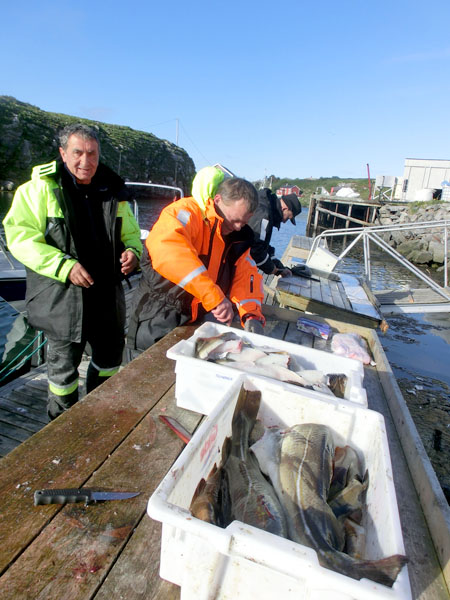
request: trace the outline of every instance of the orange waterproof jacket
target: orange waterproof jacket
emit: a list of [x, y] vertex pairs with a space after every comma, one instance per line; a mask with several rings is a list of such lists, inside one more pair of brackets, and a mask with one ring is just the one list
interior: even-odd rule
[[220, 304], [226, 295], [237, 306], [242, 324], [246, 315], [253, 314], [265, 322], [260, 308], [263, 298], [263, 282], [249, 251], [252, 240], [252, 231], [246, 226], [226, 237], [227, 244], [221, 234], [223, 219], [216, 211], [213, 200], [209, 199], [202, 209], [194, 198], [184, 198], [165, 207], [145, 242], [149, 253], [153, 270], [192, 296], [191, 307], [191, 320], [196, 320], [200, 303], [207, 313]]

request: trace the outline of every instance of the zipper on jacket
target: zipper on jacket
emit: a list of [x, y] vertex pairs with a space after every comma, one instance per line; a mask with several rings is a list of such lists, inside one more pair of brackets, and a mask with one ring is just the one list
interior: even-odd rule
[[251, 275], [250, 280], [250, 293], [253, 293], [253, 287], [254, 277], [255, 276]]

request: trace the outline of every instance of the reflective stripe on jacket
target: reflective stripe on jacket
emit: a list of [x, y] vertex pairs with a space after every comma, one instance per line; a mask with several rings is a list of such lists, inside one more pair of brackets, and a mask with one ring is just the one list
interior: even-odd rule
[[[196, 318], [196, 308], [200, 302], [207, 313], [220, 304], [226, 295], [238, 308], [240, 317], [250, 313], [254, 314], [262, 319], [261, 306], [263, 295], [262, 279], [248, 251], [252, 240], [251, 233], [246, 226], [239, 232], [234, 232], [230, 237], [231, 242], [225, 254], [225, 243], [221, 233], [223, 218], [217, 214], [213, 200], [209, 199], [206, 204], [204, 219], [196, 201], [192, 198], [185, 198], [166, 207], [145, 241], [154, 269], [161, 275], [193, 296], [192, 307], [192, 319]], [[220, 278], [227, 264], [233, 269], [229, 289], [223, 290], [219, 284]], [[233, 250], [240, 243], [241, 247], [236, 249], [237, 255]], [[204, 257], [208, 259], [205, 266]]]
[[146, 240], [147, 251], [142, 258], [142, 277], [134, 295], [128, 335], [128, 345], [133, 347], [136, 341], [135, 334], [140, 322], [147, 321], [149, 336], [153, 343], [168, 333], [176, 326], [197, 319], [200, 307], [206, 313], [219, 305], [226, 296], [236, 305], [242, 322], [246, 315], [253, 314], [265, 322], [261, 310], [263, 295], [263, 281], [249, 252], [254, 233], [247, 226], [227, 236], [228, 246], [221, 235], [223, 219], [216, 213], [213, 200], [209, 199], [204, 208], [204, 214], [194, 198], [184, 198], [165, 207]]
[[[8, 245], [11, 253], [27, 267], [27, 307], [29, 320], [32, 325], [59, 339], [80, 341], [82, 320], [82, 288], [71, 284], [68, 278], [69, 272], [77, 261], [77, 254], [72, 229], [72, 217], [71, 200], [61, 187], [60, 170], [63, 166], [55, 162], [33, 168], [31, 180], [19, 187], [15, 193], [12, 205], [3, 222]], [[97, 172], [106, 186], [104, 209], [106, 229], [114, 245], [118, 279], [120, 274], [120, 255], [124, 249], [131, 249], [139, 258], [142, 252], [139, 227], [126, 200], [127, 194], [123, 181], [107, 167], [100, 164]], [[107, 186], [111, 181], [111, 189]]]

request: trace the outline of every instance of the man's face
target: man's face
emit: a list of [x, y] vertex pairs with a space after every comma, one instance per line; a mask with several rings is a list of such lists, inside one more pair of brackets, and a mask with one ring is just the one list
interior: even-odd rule
[[247, 202], [243, 199], [230, 202], [230, 204], [225, 204], [219, 193], [214, 198], [215, 205], [217, 211], [224, 219], [222, 227], [222, 234], [227, 235], [235, 231], [239, 231], [243, 226], [247, 224], [253, 213], [248, 211]]
[[65, 150], [61, 147], [59, 149], [62, 159], [79, 184], [90, 184], [97, 169], [99, 161], [99, 150], [97, 142], [92, 139], [84, 139], [74, 134], [69, 137], [67, 147]]
[[280, 202], [282, 210], [282, 222], [284, 223], [293, 218], [294, 216], [292, 210], [290, 210], [284, 202], [283, 200], [280, 200]]

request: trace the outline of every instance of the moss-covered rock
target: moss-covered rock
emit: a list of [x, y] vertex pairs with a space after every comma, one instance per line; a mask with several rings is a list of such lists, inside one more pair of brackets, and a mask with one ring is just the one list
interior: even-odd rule
[[36, 107], [7, 96], [0, 96], [0, 182], [6, 189], [6, 181], [16, 187], [29, 179], [34, 165], [52, 161], [58, 154], [57, 132], [66, 125], [75, 122], [83, 122], [97, 129], [101, 145], [101, 160], [127, 180], [180, 186], [186, 195], [190, 192], [192, 180], [195, 174], [195, 165], [187, 153], [176, 145], [145, 132], [137, 131], [127, 127], [98, 122], [62, 114], [46, 112]]

